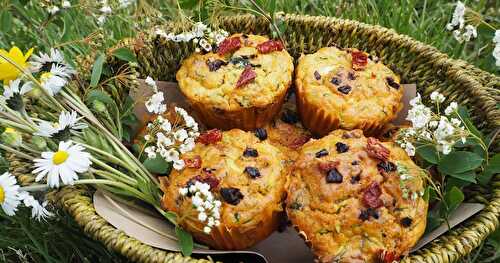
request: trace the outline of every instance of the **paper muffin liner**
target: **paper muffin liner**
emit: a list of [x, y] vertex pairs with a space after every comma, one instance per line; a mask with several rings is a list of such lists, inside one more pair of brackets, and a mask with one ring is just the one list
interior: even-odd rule
[[180, 224], [187, 229], [192, 235], [198, 241], [209, 246], [210, 248], [222, 250], [239, 250], [248, 248], [263, 240], [272, 234], [278, 228], [282, 214], [274, 205], [270, 205], [259, 214], [260, 220], [250, 226], [245, 226], [245, 225], [229, 227], [222, 222], [219, 226], [214, 226], [209, 234], [203, 233], [203, 225], [195, 219], [187, 219]]
[[224, 130], [229, 130], [235, 128], [237, 128], [248, 131], [262, 127], [273, 119], [275, 115], [279, 112], [283, 104], [288, 88], [278, 95], [275, 101], [269, 104], [262, 106], [255, 106], [229, 111], [216, 108], [208, 104], [198, 102], [188, 99], [193, 109], [205, 125], [210, 128], [216, 128]]
[[[334, 130], [341, 128], [345, 128], [340, 125], [340, 119], [334, 115], [329, 113], [324, 109], [312, 103], [308, 102], [304, 95], [300, 91], [300, 87], [297, 90], [297, 101], [298, 111], [303, 125], [307, 128], [314, 134], [318, 136], [324, 136]], [[374, 121], [361, 123], [354, 127], [349, 127], [349, 130], [358, 129], [362, 129], [365, 136], [377, 136], [385, 130], [385, 125], [395, 118], [396, 114], [391, 117], [388, 117], [384, 120], [378, 122]]]

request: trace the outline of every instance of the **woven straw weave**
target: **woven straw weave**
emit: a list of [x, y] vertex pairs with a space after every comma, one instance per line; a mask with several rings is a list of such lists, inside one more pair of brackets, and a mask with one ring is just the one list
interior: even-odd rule
[[[499, 127], [500, 121], [500, 112], [497, 108], [497, 104], [500, 100], [500, 78], [476, 68], [463, 61], [451, 59], [436, 49], [386, 28], [364, 24], [354, 21], [332, 18], [295, 15], [286, 15], [285, 20], [288, 26], [284, 36], [287, 42], [287, 48], [291, 55], [297, 58], [303, 53], [311, 53], [322, 47], [334, 44], [344, 47], [356, 47], [381, 58], [384, 63], [401, 76], [403, 83], [416, 83], [421, 94], [426, 100], [432, 91], [437, 90], [444, 94], [447, 98], [468, 106], [475, 123], [484, 132], [489, 132]], [[116, 229], [95, 213], [88, 190], [81, 188], [64, 188], [53, 196], [76, 220], [88, 235], [102, 242], [111, 249], [118, 251], [135, 262], [207, 262], [184, 257], [177, 253], [166, 252], [146, 245]], [[416, 252], [404, 258], [402, 262], [454, 262], [466, 255], [479, 246], [499, 225], [500, 207], [500, 176], [497, 175], [492, 181], [488, 195], [476, 194], [475, 199], [484, 202], [487, 207], [478, 214]], [[138, 77], [144, 78], [148, 75], [158, 80], [174, 80], [181, 59], [193, 52], [193, 46], [182, 43], [167, 42], [160, 39], [151, 31], [137, 38], [123, 41], [116, 47], [127, 47], [135, 51], [139, 62], [137, 69]], [[248, 15], [223, 17], [219, 21], [219, 26], [232, 33], [239, 32], [269, 35], [269, 25], [265, 20]], [[162, 28], [168, 32], [180, 32], [180, 26], [176, 24], [167, 24]], [[492, 145], [491, 152], [499, 152], [500, 140], [496, 139]], [[110, 57], [107, 62], [118, 67], [119, 62]]]

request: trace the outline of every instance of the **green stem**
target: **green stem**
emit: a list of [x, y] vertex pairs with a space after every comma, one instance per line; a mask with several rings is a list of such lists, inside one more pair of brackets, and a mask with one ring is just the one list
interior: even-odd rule
[[44, 184], [35, 184], [31, 185], [22, 187], [19, 188], [20, 191], [34, 192], [39, 191], [45, 191], [49, 189], [50, 189], [48, 185]]
[[116, 176], [116, 180], [117, 179], [127, 184], [131, 185], [135, 185], [137, 184], [137, 180], [134, 179], [121, 172], [94, 157], [91, 157], [92, 162], [107, 170]]
[[7, 150], [5, 151], [11, 152], [19, 156], [20, 157], [30, 160], [33, 160], [34, 158], [34, 157], [27, 154], [19, 151], [9, 146], [2, 144], [0, 144], [0, 149]]
[[88, 185], [86, 184], [95, 185], [107, 185], [114, 186], [120, 189], [127, 191], [132, 194], [137, 198], [146, 202], [147, 202], [148, 198], [144, 196], [144, 194], [136, 189], [132, 187], [122, 183], [103, 179], [82, 179], [74, 182], [74, 185]]

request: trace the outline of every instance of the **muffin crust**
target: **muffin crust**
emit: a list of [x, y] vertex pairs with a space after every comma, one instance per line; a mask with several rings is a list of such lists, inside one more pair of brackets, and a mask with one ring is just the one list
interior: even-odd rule
[[[190, 167], [180, 171], [172, 171], [169, 177], [162, 180], [164, 194], [162, 202], [165, 209], [177, 213], [180, 218], [185, 218], [179, 223], [184, 227], [199, 241], [217, 249], [243, 249], [249, 247], [270, 235], [278, 226], [280, 212], [283, 212], [284, 189], [287, 173], [283, 153], [266, 141], [261, 141], [252, 133], [234, 129], [223, 133], [221, 139], [207, 144], [197, 142], [194, 150], [181, 156]], [[179, 195], [179, 189], [185, 187], [191, 179], [209, 183], [212, 187], [210, 191], [222, 202], [220, 213], [220, 225], [213, 228], [211, 234], [204, 234], [203, 226], [197, 219], [197, 212], [192, 207], [190, 197]]]
[[353, 129], [359, 128], [367, 132], [376, 130], [396, 117], [397, 113], [402, 107], [403, 87], [399, 85], [399, 77], [388, 68], [380, 62], [371, 60], [366, 53], [353, 49], [342, 50], [335, 47], [327, 47], [319, 49], [315, 54], [303, 55], [299, 60], [296, 72], [295, 84], [297, 89], [299, 110], [304, 124], [317, 135], [325, 135], [336, 128]]
[[[424, 189], [421, 171], [404, 152], [393, 143], [381, 142], [371, 137], [365, 138], [360, 130], [347, 131], [337, 130], [322, 139], [310, 141], [303, 146], [287, 183], [287, 213], [293, 224], [312, 249], [320, 262], [368, 262], [387, 261], [392, 258], [396, 259], [408, 253], [425, 231], [427, 204], [422, 197]], [[397, 169], [406, 169], [409, 178], [401, 176]]]

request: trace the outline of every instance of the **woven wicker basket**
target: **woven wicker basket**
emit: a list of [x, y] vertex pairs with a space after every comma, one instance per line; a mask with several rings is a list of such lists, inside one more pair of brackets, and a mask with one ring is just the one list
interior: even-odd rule
[[[421, 43], [387, 28], [369, 25], [353, 21], [333, 18], [293, 15], [286, 15], [285, 19], [288, 26], [285, 35], [288, 51], [296, 58], [302, 53], [309, 53], [334, 43], [342, 47], [357, 47], [381, 58], [384, 63], [401, 76], [403, 83], [417, 83], [419, 91], [426, 100], [432, 91], [438, 90], [449, 99], [467, 105], [472, 112], [474, 122], [484, 133], [500, 127], [500, 112], [497, 108], [497, 104], [500, 100], [500, 78], [476, 68], [463, 61], [451, 59], [433, 47]], [[88, 235], [103, 243], [109, 248], [119, 252], [133, 261], [144, 262], [209, 262], [204, 259], [183, 258], [179, 253], [163, 251], [146, 245], [116, 229], [95, 213], [91, 197], [92, 191], [85, 188], [66, 187], [52, 196], [62, 207], [72, 215]], [[499, 225], [500, 207], [500, 176], [496, 175], [492, 182], [489, 191], [477, 191], [470, 195], [470, 199], [484, 203], [487, 207], [476, 215], [418, 251], [404, 258], [403, 262], [454, 262], [466, 255], [479, 246]], [[143, 78], [148, 75], [156, 79], [173, 81], [180, 61], [194, 50], [191, 46], [161, 40], [150, 32], [122, 42], [117, 47], [127, 47], [135, 51], [139, 63], [137, 70], [138, 77]], [[269, 25], [265, 20], [248, 15], [220, 18], [219, 26], [231, 32], [269, 34]], [[14, 173], [20, 175], [28, 172], [22, 163], [17, 162]], [[167, 24], [164, 28], [167, 32], [172, 31], [179, 31], [179, 25]], [[492, 145], [491, 152], [499, 152], [500, 140], [496, 139]], [[118, 67], [119, 63], [109, 56], [107, 62]]]

